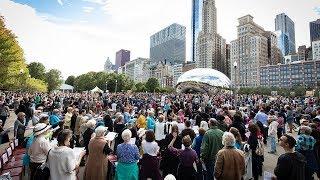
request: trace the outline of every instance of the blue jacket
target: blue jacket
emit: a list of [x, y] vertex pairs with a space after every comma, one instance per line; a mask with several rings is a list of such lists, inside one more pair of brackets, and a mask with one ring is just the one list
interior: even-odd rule
[[50, 124], [53, 126], [57, 125], [60, 121], [59, 117], [57, 115], [53, 114], [52, 114], [49, 119]]
[[155, 126], [155, 121], [153, 117], [148, 116], [147, 119], [147, 129], [149, 130], [153, 130], [154, 132]]

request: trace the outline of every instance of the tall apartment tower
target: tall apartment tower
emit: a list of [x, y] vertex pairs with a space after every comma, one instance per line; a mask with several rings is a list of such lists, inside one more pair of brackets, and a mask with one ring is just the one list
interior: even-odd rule
[[309, 26], [310, 24], [310, 37], [311, 45], [313, 41], [320, 40], [320, 19], [317, 20], [312, 22], [310, 22]]
[[294, 22], [290, 19], [291, 18], [284, 13], [280, 13], [282, 14], [278, 14], [275, 19], [275, 31], [278, 31], [278, 35], [277, 33], [279, 39], [278, 41], [279, 47], [281, 51], [283, 56], [285, 56], [289, 54], [294, 54], [296, 53], [295, 38], [295, 26]]
[[202, 19], [202, 30], [199, 34], [197, 41], [197, 46], [196, 61], [197, 67], [202, 68], [212, 68], [222, 72], [222, 73], [227, 74], [226, 61], [226, 40], [221, 37], [217, 32], [217, 10], [215, 6], [215, 0], [204, 0], [203, 4]]
[[237, 27], [238, 34], [238, 38], [231, 42], [230, 55], [231, 63], [230, 61], [231, 77], [232, 81], [236, 87], [254, 87], [260, 85], [260, 67], [268, 64], [268, 38], [264, 36], [266, 32], [265, 32], [263, 28], [255, 23], [251, 15], [247, 15], [238, 19], [239, 23]]
[[165, 61], [172, 64], [172, 65], [177, 64], [181, 64], [185, 62], [186, 60], [186, 27], [175, 23], [171, 25], [154, 34], [150, 37], [150, 60], [152, 65], [155, 65], [161, 62], [161, 61]]
[[197, 43], [197, 39], [199, 34], [202, 29], [202, 16], [203, 4], [203, 0], [192, 0], [192, 14], [191, 31], [191, 52], [191, 61], [195, 62], [196, 60], [196, 54], [197, 46], [196, 48]]
[[116, 60], [115, 67], [116, 65], [115, 69], [118, 70], [118, 68], [124, 66], [125, 64], [125, 63], [130, 61], [130, 52], [131, 51], [122, 49], [117, 52], [116, 53]]

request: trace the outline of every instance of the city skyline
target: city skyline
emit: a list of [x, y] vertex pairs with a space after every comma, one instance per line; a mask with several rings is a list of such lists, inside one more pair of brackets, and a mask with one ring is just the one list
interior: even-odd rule
[[[186, 60], [190, 60], [191, 52], [191, 8], [192, 2], [186, 2], [181, 0], [173, 1], [164, 0], [160, 1], [152, 0], [152, 2], [145, 0], [140, 0], [138, 3], [127, 0], [82, 0], [76, 7], [79, 9], [72, 8], [72, 4], [81, 1], [69, 0], [52, 0], [45, 3], [23, 0], [17, 0], [13, 1], [5, 0], [0, 1], [0, 14], [4, 16], [7, 25], [18, 37], [20, 44], [24, 50], [27, 62], [36, 61], [44, 63], [47, 67], [52, 68], [63, 65], [61, 68], [64, 77], [73, 73], [76, 75], [89, 71], [99, 71], [103, 69], [103, 65], [107, 57], [111, 57], [111, 61], [114, 63], [114, 55], [118, 49], [129, 49], [132, 53], [132, 59], [139, 57], [149, 57], [149, 36], [163, 28], [173, 23], [178, 23], [187, 27], [187, 49]], [[310, 45], [309, 28], [309, 22], [314, 21], [319, 18], [319, 3], [315, 0], [311, 0], [307, 3], [296, 0], [296, 4], [288, 0], [273, 0], [266, 2], [256, 2], [252, 0], [246, 0], [245, 3], [234, 0], [216, 0], [218, 31], [229, 42], [236, 38], [237, 19], [243, 15], [250, 14], [255, 17], [255, 21], [265, 29], [270, 31], [274, 31], [274, 19], [277, 14], [282, 13], [286, 13], [296, 23], [296, 46], [305, 45]], [[81, 10], [82, 14], [73, 13], [69, 9], [77, 11]], [[306, 10], [302, 13], [298, 10], [302, 7]], [[74, 67], [76, 70], [70, 71], [70, 67]], [[67, 42], [62, 41], [66, 38], [68, 38]], [[164, 8], [166, 13], [162, 13]], [[144, 14], [151, 14], [147, 16]]]

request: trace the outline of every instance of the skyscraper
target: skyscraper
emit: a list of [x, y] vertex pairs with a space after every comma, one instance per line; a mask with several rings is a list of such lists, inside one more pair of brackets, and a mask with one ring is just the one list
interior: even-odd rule
[[317, 20], [312, 22], [310, 22], [309, 26], [310, 24], [310, 39], [312, 45], [312, 42], [320, 39], [320, 19]]
[[192, 14], [191, 31], [191, 42], [192, 40], [191, 49], [191, 59], [192, 61], [196, 61], [196, 54], [197, 46], [196, 48], [197, 43], [197, 39], [199, 34], [202, 29], [202, 14], [203, 4], [203, 0], [192, 0]]
[[131, 51], [122, 49], [117, 52], [116, 53], [116, 70], [118, 70], [118, 68], [125, 65], [125, 63], [130, 61], [130, 52]]
[[230, 61], [231, 77], [232, 81], [236, 87], [252, 87], [260, 85], [260, 67], [268, 64], [268, 38], [264, 36], [266, 33], [263, 28], [255, 23], [251, 15], [247, 15], [238, 19], [239, 23], [238, 27], [238, 38], [231, 42], [230, 56], [231, 62]]
[[[279, 35], [280, 35], [278, 42], [280, 41], [279, 47], [282, 53], [284, 53], [281, 55], [285, 56], [289, 54], [293, 54], [296, 53], [295, 38], [295, 25], [293, 21], [284, 13], [280, 14], [278, 14], [275, 19], [275, 31], [280, 31]], [[289, 49], [287, 53], [285, 49], [283, 49], [286, 45], [286, 38], [288, 38], [288, 47]]]
[[204, 0], [203, 4], [202, 19], [202, 29], [197, 39], [197, 48], [196, 59], [197, 67], [202, 68], [212, 68], [222, 72], [222, 73], [227, 74], [226, 61], [226, 40], [221, 37], [217, 32], [217, 11], [215, 5], [215, 0]]
[[150, 36], [150, 60], [152, 65], [158, 64], [160, 62], [166, 60], [166, 62], [173, 64], [181, 64], [185, 62], [186, 60], [186, 27], [175, 23]]

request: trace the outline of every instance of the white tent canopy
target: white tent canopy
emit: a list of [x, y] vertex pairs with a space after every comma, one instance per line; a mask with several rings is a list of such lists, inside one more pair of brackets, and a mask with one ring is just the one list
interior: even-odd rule
[[70, 85], [66, 84], [62, 84], [59, 89], [59, 90], [66, 91], [64, 90], [69, 91], [73, 91], [74, 89], [74, 87]]
[[90, 91], [93, 93], [102, 93], [103, 92], [100, 88], [96, 86], [95, 88]]

